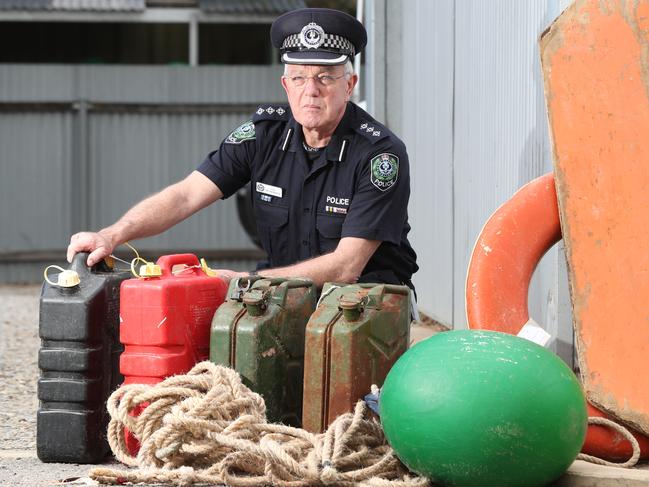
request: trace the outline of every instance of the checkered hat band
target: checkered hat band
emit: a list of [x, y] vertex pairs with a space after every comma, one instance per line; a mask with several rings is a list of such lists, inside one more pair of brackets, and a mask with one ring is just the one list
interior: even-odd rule
[[[354, 55], [355, 51], [353, 44], [347, 39], [339, 35], [325, 34], [323, 44], [317, 49], [331, 49], [345, 54]], [[294, 34], [287, 37], [284, 41], [281, 47], [281, 51], [290, 50], [309, 50], [309, 48], [300, 43], [300, 34]]]

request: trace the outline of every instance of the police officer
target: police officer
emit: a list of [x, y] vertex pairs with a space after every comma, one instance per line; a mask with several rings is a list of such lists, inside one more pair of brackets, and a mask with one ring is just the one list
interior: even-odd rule
[[[411, 286], [410, 278], [417, 269], [416, 256], [408, 241], [409, 163], [404, 145], [394, 134], [349, 100], [358, 79], [352, 66], [353, 57], [363, 49], [367, 41], [366, 29], [353, 17], [337, 10], [309, 8], [289, 12], [276, 19], [271, 28], [271, 39], [286, 67], [281, 82], [288, 96], [288, 106], [261, 105], [250, 120], [235, 129], [201, 165], [185, 179], [142, 201], [126, 213], [118, 222], [96, 233], [84, 232], [72, 236], [68, 251], [68, 261], [78, 251], [90, 251], [88, 266], [110, 254], [116, 246], [128, 240], [158, 234], [217, 200], [230, 196], [250, 182], [258, 235], [269, 259], [254, 272], [263, 276], [308, 277], [321, 287], [325, 281], [405, 283]], [[222, 277], [231, 278], [249, 274], [221, 269]]]

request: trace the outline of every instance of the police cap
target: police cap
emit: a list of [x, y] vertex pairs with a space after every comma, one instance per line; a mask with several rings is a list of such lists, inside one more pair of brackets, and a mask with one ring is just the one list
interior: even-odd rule
[[348, 14], [337, 10], [322, 8], [305, 8], [287, 12], [276, 19], [271, 26], [271, 38], [273, 46], [280, 49], [281, 61], [286, 64], [343, 65], [348, 59], [352, 61], [355, 55], [362, 51], [367, 42], [367, 34], [363, 25], [355, 18]]

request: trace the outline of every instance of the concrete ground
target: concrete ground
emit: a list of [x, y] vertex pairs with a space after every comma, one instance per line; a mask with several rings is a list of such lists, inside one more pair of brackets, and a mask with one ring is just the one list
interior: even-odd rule
[[[38, 460], [35, 450], [37, 397], [36, 386], [38, 375], [37, 356], [40, 343], [38, 336], [38, 299], [40, 286], [0, 286], [0, 486], [98, 485], [87, 477], [91, 465], [59, 464], [45, 464]], [[560, 480], [554, 483], [553, 487], [626, 487], [649, 486], [649, 467], [626, 469], [603, 467], [577, 460]], [[424, 325], [415, 326], [412, 331], [413, 342], [424, 339], [441, 328], [424, 319]], [[113, 461], [107, 460], [108, 464], [117, 466]]]

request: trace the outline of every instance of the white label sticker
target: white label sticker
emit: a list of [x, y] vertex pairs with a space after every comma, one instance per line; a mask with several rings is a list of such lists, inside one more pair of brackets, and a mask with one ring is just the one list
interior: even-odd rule
[[257, 182], [256, 185], [256, 191], [260, 193], [266, 194], [271, 196], [282, 197], [282, 188], [271, 185], [265, 183]]
[[541, 346], [545, 347], [548, 343], [552, 337], [547, 331], [542, 328], [531, 318], [530, 318], [517, 335], [518, 336], [533, 342]]

